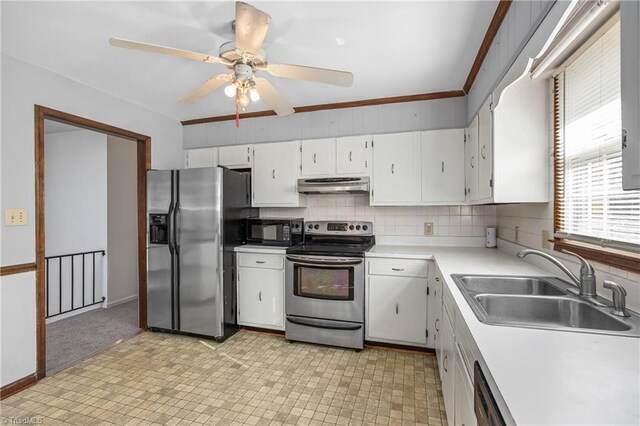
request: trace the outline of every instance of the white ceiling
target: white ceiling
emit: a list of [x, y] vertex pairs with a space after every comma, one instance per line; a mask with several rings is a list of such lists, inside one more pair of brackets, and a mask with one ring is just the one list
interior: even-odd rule
[[[298, 64], [346, 70], [354, 72], [354, 85], [348, 89], [314, 83], [267, 77], [292, 105], [298, 106], [461, 89], [495, 10], [498, 0], [477, 1], [365, 2], [252, 2], [272, 16], [272, 20], [264, 47], [270, 62]], [[109, 46], [108, 37], [119, 37], [217, 55], [219, 45], [233, 38], [231, 24], [234, 14], [234, 2], [8, 2], [2, 1], [2, 52], [179, 120], [234, 113], [234, 103], [219, 90], [193, 106], [177, 103], [181, 97], [212, 76], [227, 71], [224, 67], [150, 53], [127, 50]], [[260, 102], [247, 107], [247, 111], [270, 109]]]

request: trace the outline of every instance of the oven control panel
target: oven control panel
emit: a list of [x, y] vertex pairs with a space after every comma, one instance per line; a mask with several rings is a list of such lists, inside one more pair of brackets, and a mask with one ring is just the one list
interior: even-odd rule
[[373, 226], [372, 222], [350, 221], [311, 221], [305, 223], [305, 232], [308, 234], [325, 235], [329, 234], [330, 235], [373, 235]]

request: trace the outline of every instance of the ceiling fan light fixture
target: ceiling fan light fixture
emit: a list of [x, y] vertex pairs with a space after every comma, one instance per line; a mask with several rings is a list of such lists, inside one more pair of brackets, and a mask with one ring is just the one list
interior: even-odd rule
[[249, 91], [249, 95], [252, 102], [256, 102], [260, 100], [260, 95], [258, 91], [254, 88], [253, 88]]
[[243, 108], [249, 105], [250, 101], [249, 98], [246, 93], [242, 93], [242, 94], [239, 99], [239, 103]]
[[225, 87], [224, 92], [226, 96], [232, 98], [236, 96], [236, 87], [234, 84], [230, 84]]

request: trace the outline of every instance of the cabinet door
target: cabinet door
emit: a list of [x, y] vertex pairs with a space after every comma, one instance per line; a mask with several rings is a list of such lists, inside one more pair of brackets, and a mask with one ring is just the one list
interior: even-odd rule
[[382, 276], [370, 275], [368, 288], [369, 298], [367, 328], [367, 334], [369, 338], [374, 339], [390, 340], [408, 344], [426, 345], [426, 339], [427, 297], [426, 292], [426, 280], [421, 278]]
[[240, 267], [238, 271], [238, 324], [279, 329], [284, 328], [284, 270]]
[[218, 164], [218, 147], [211, 147], [207, 148], [193, 149], [187, 150], [186, 161], [186, 167], [189, 168], [216, 167]]
[[422, 202], [464, 202], [465, 197], [464, 190], [465, 185], [464, 176], [464, 129], [451, 129], [449, 130], [438, 130], [422, 132], [421, 137], [422, 171]]
[[478, 116], [478, 172], [478, 199], [490, 199], [492, 196], [492, 168], [493, 164], [492, 157], [492, 149], [493, 145], [492, 132], [492, 120], [491, 101], [492, 97], [490, 96], [480, 110]]
[[306, 140], [301, 142], [300, 146], [301, 158], [301, 176], [329, 176], [335, 174], [336, 148], [336, 140], [332, 138], [330, 139]]
[[479, 120], [477, 114], [466, 131], [465, 146], [465, 171], [466, 193], [466, 202], [476, 201], [478, 198], [478, 179], [479, 177], [477, 164], [478, 160], [478, 132], [479, 134], [478, 124]]
[[428, 316], [428, 323], [427, 328], [429, 332], [427, 346], [438, 351], [440, 347], [440, 336], [439, 338], [442, 320], [442, 300], [439, 287], [432, 275], [429, 280], [428, 309], [427, 308]]
[[299, 206], [299, 195], [296, 188], [298, 175], [299, 153], [299, 142], [284, 142], [282, 143], [256, 144], [254, 148], [254, 165], [252, 174], [253, 202], [253, 207], [268, 206], [294, 207]]
[[371, 205], [405, 205], [418, 204], [420, 197], [420, 136], [418, 132], [381, 135], [375, 135], [373, 143], [373, 195], [371, 201]]
[[442, 390], [445, 407], [447, 415], [448, 424], [453, 426], [454, 418], [454, 400], [455, 396], [454, 391], [454, 368], [455, 364], [454, 345], [455, 344], [453, 327], [446, 311], [443, 311], [442, 330], [441, 335], [442, 343], [441, 359], [439, 359], [440, 373], [442, 384]]
[[365, 136], [358, 136], [338, 138], [336, 142], [336, 170], [337, 174], [348, 175], [352, 176], [365, 175], [369, 175], [369, 164], [370, 160], [369, 156], [372, 138], [372, 136], [367, 135]]
[[457, 426], [473, 426], [477, 423], [474, 410], [473, 387], [471, 379], [467, 373], [459, 347], [456, 345], [455, 357], [454, 380], [454, 424]]
[[250, 168], [252, 165], [252, 145], [236, 145], [232, 146], [223, 146], [219, 148], [219, 165], [231, 168]]
[[621, 98], [623, 138], [622, 162], [623, 186], [624, 190], [640, 189], [640, 81], [638, 77], [640, 73], [640, 3], [636, 1], [624, 1], [620, 3], [621, 71]]

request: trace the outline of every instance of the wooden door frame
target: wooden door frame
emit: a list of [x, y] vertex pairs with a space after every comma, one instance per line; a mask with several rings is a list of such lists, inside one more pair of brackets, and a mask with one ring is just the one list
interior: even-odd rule
[[151, 137], [144, 135], [39, 105], [35, 105], [35, 188], [36, 266], [36, 314], [37, 336], [37, 358], [36, 379], [40, 380], [46, 376], [46, 331], [45, 306], [46, 302], [45, 281], [45, 166], [44, 158], [45, 142], [44, 124], [46, 119], [105, 134], [131, 140], [137, 144], [137, 213], [138, 231], [137, 235], [138, 245], [138, 298], [139, 328], [147, 329], [146, 276], [147, 263], [146, 254], [146, 172], [151, 168]]

